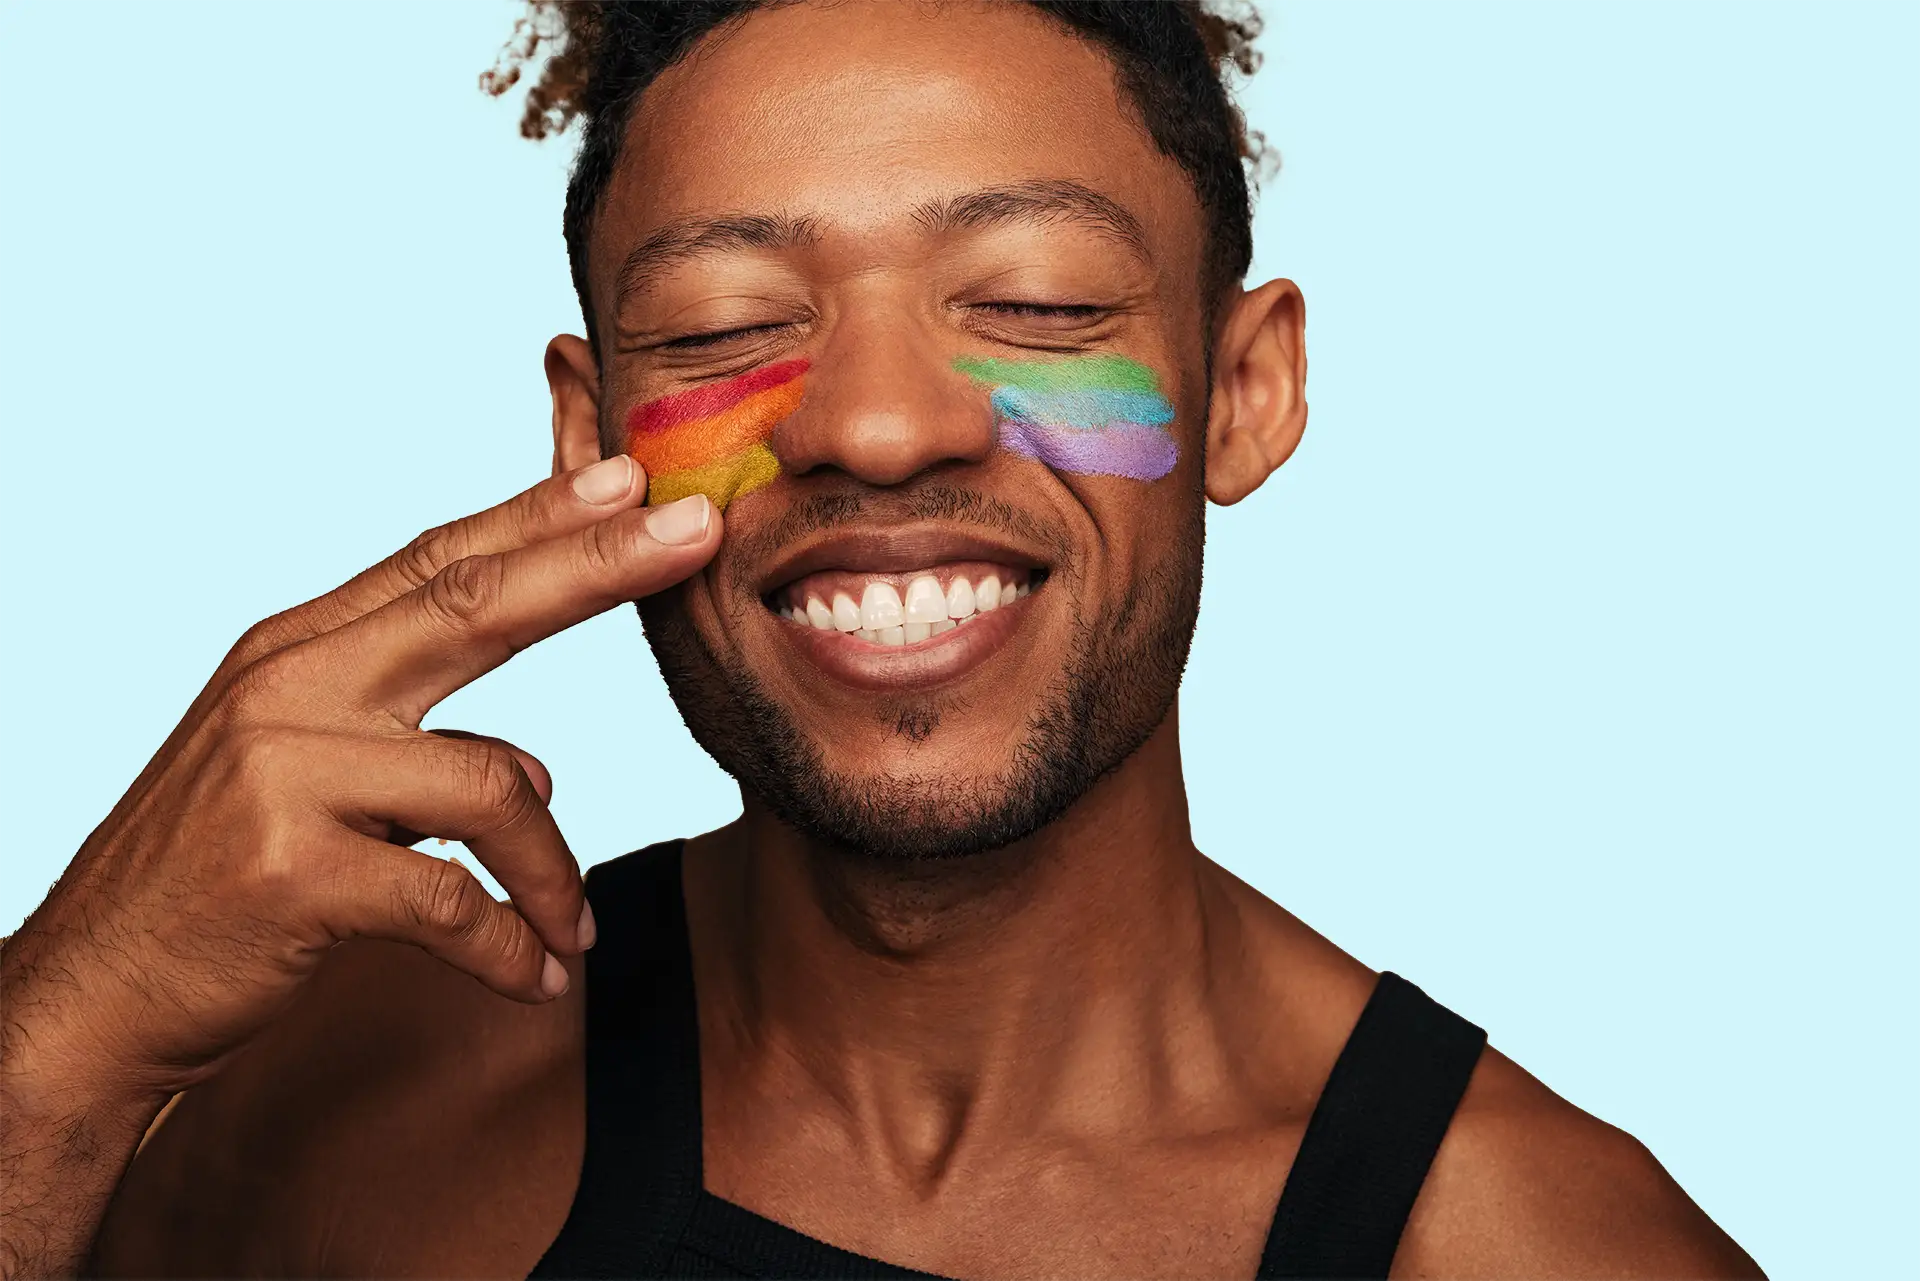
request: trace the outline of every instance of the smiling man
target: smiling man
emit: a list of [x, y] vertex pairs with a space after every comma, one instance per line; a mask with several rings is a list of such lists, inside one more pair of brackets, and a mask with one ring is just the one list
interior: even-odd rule
[[[254, 627], [1, 957], [1, 1259], [11, 1277], [80, 1269], [127, 1275], [1143, 1277], [1753, 1275], [1754, 1267], [1632, 1140], [1557, 1098], [1406, 981], [1371, 971], [1200, 854], [1189, 838], [1175, 700], [1198, 610], [1205, 504], [1245, 499], [1291, 454], [1306, 424], [1302, 300], [1286, 280], [1243, 289], [1250, 242], [1240, 128], [1219, 76], [1243, 31], [1179, 4], [683, 3], [565, 8], [567, 42], [533, 97], [535, 123], [585, 122], [565, 223], [588, 334], [549, 345], [556, 475], [501, 507], [432, 531], [338, 590]], [[685, 723], [742, 787], [743, 815], [723, 830], [603, 863], [581, 884], [537, 760], [496, 740], [419, 729], [435, 702], [548, 634], [633, 599]], [[427, 835], [462, 839], [513, 896], [496, 904], [462, 866], [404, 848]], [[646, 732], [633, 743], [631, 804], [649, 803]]]

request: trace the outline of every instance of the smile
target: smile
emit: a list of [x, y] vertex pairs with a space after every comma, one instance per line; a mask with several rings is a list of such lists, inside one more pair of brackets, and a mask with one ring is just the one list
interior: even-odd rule
[[860, 574], [837, 570], [810, 574], [782, 589], [772, 607], [795, 624], [822, 632], [836, 632], [864, 643], [885, 646], [916, 645], [967, 624], [1031, 594], [1044, 578], [1044, 571], [1000, 565], [974, 563], [942, 565], [907, 574]]
[[799, 553], [774, 574], [761, 597], [780, 642], [817, 669], [844, 684], [873, 689], [924, 687], [951, 681], [983, 663], [1013, 636], [1030, 613], [1025, 601], [1048, 582], [1048, 568], [1009, 546], [922, 528], [914, 530], [878, 532], [839, 537]]

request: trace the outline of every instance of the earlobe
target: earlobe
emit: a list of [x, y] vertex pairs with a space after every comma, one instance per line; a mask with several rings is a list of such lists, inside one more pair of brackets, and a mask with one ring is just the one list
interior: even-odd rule
[[558, 335], [547, 346], [544, 364], [552, 398], [553, 470], [555, 475], [585, 466], [602, 458], [599, 430], [599, 392], [597, 364], [588, 341], [573, 335]]
[[1304, 303], [1297, 287], [1289, 280], [1276, 280], [1240, 296], [1217, 343], [1207, 442], [1206, 491], [1211, 500], [1228, 506], [1248, 496], [1293, 454], [1306, 426], [1304, 327]]

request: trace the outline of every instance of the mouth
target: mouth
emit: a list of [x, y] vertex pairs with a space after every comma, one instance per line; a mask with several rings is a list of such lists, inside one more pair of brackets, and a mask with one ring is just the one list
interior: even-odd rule
[[1045, 580], [1046, 570], [977, 561], [930, 566], [910, 573], [860, 573], [841, 569], [812, 573], [783, 587], [766, 601], [769, 609], [798, 626], [845, 635], [863, 643], [884, 646], [916, 645], [968, 624], [1032, 594]]
[[984, 662], [1011, 637], [1030, 612], [1024, 603], [1048, 583], [1049, 567], [1023, 551], [970, 537], [944, 536], [932, 530], [842, 537], [805, 550], [774, 572], [760, 598], [783, 639], [828, 674], [857, 687], [923, 686], [950, 680]]

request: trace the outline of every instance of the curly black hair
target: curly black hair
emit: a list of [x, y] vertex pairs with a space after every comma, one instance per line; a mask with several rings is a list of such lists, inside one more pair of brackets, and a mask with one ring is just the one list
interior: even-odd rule
[[[1225, 286], [1243, 279], [1251, 259], [1251, 200], [1246, 165], [1262, 159], [1261, 140], [1248, 131], [1229, 91], [1230, 68], [1248, 76], [1259, 64], [1252, 45], [1261, 23], [1249, 0], [1226, 13], [1199, 0], [1022, 0], [1109, 54], [1155, 145], [1190, 175], [1209, 227], [1202, 285], [1210, 307]], [[523, 136], [538, 140], [564, 131], [578, 118], [585, 131], [569, 182], [563, 225], [574, 281], [596, 357], [599, 351], [587, 280], [587, 248], [594, 216], [617, 163], [631, 110], [645, 89], [707, 34], [775, 0], [529, 0], [529, 13], [519, 20], [495, 67], [480, 77], [483, 90], [497, 96], [512, 88], [545, 45], [550, 54], [529, 94], [520, 127]]]

